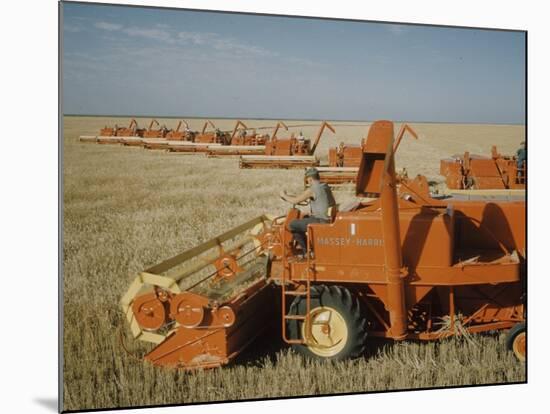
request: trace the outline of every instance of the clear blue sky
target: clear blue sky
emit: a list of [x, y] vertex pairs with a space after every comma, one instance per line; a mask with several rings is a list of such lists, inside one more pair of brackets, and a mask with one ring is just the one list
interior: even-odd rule
[[65, 3], [63, 7], [63, 87], [64, 113], [79, 114], [194, 116], [260, 118], [390, 120], [491, 123], [524, 123], [525, 91], [525, 34], [520, 32], [444, 28], [391, 24], [310, 19]]

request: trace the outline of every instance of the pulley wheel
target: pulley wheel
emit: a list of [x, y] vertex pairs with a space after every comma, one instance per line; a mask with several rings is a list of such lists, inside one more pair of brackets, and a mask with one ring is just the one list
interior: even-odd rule
[[152, 330], [156, 330], [160, 328], [165, 324], [166, 318], [166, 310], [164, 304], [159, 300], [154, 292], [149, 294], [143, 295], [135, 299], [132, 307], [135, 318], [138, 323], [143, 329]]
[[217, 310], [218, 317], [219, 317], [224, 327], [229, 327], [233, 325], [235, 321], [236, 317], [234, 311], [228, 306], [223, 306]]
[[194, 328], [200, 325], [204, 318], [204, 308], [194, 295], [191, 295], [187, 293], [181, 293], [174, 297], [171, 303], [170, 311], [175, 320], [181, 325], [187, 328]]
[[223, 255], [216, 260], [215, 265], [219, 276], [225, 278], [229, 278], [233, 276], [241, 270], [234, 256], [227, 254], [228, 255]]

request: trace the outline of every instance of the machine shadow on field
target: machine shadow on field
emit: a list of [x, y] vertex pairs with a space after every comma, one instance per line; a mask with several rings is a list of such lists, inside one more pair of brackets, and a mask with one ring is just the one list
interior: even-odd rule
[[[234, 367], [240, 365], [244, 366], [263, 367], [268, 360], [271, 364], [276, 364], [279, 352], [284, 352], [292, 349], [290, 345], [285, 344], [281, 337], [280, 326], [281, 322], [280, 318], [276, 323], [272, 323], [268, 329], [251, 343], [248, 348], [238, 355], [230, 365]], [[390, 349], [394, 346], [395, 342], [389, 339], [374, 337], [368, 338], [368, 344], [364, 352], [358, 359], [363, 358], [367, 360], [381, 354]], [[294, 353], [298, 356], [300, 354]]]
[[274, 364], [276, 363], [278, 353], [287, 349], [287, 345], [283, 341], [281, 337], [280, 328], [281, 321], [279, 317], [278, 320], [271, 323], [264, 333], [260, 335], [240, 354], [235, 358], [231, 365], [234, 366], [242, 365], [249, 366], [261, 367], [265, 364], [266, 360]]

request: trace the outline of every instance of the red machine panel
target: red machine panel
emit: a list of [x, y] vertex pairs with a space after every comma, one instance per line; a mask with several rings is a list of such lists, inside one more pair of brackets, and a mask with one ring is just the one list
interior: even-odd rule
[[[310, 225], [313, 237], [313, 248], [318, 259], [317, 264], [370, 265], [384, 265], [384, 246], [381, 225], [381, 213], [372, 213], [367, 214], [347, 213], [340, 213], [336, 221], [331, 224], [318, 224]], [[453, 223], [453, 217], [441, 212], [426, 209], [400, 213], [401, 242], [403, 251], [403, 258], [405, 266], [430, 266], [447, 267], [452, 265], [453, 259], [453, 242], [454, 238]]]

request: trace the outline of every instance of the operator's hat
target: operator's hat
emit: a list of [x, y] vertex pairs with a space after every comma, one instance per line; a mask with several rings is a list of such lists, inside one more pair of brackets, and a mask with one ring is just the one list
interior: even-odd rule
[[305, 177], [318, 177], [319, 175], [319, 171], [314, 167], [310, 167], [312, 168], [308, 168], [305, 173]]

